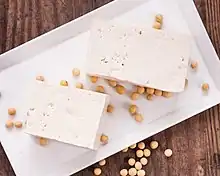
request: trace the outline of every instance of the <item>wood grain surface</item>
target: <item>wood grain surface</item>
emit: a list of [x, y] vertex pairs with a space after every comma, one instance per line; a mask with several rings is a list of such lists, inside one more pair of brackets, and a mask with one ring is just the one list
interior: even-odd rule
[[[153, 139], [159, 141], [160, 145], [159, 149], [153, 152], [148, 164], [145, 168], [148, 176], [220, 176], [220, 108], [217, 106], [190, 119], [160, 133], [146, 140], [147, 142]], [[112, 0], [0, 0], [0, 54], [13, 48], [36, 37], [76, 18], [86, 13], [111, 1]], [[220, 54], [220, 0], [195, 0], [195, 2], [205, 26], [219, 56]], [[125, 162], [128, 156], [134, 156], [134, 150], [127, 153], [119, 153], [107, 159], [107, 165], [103, 167], [103, 176], [118, 176], [121, 168], [126, 166]], [[14, 172], [1, 146], [0, 147], [0, 176], [13, 176]], [[168, 159], [164, 157], [163, 152], [164, 148], [172, 148], [174, 155]], [[92, 167], [91, 167], [74, 175], [77, 176], [88, 176], [92, 175]]]

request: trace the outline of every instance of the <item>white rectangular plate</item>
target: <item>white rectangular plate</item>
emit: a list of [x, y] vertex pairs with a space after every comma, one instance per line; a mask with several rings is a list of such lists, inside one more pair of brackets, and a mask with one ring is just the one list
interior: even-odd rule
[[[220, 63], [202, 24], [192, 0], [186, 0], [117, 0], [107, 5], [46, 34], [31, 41], [0, 56], [0, 88], [2, 95], [0, 102], [0, 140], [11, 163], [16, 174], [20, 176], [64, 176], [78, 171], [98, 161], [115, 153], [128, 146], [180, 122], [219, 103], [220, 101], [220, 79], [217, 78], [220, 73]], [[112, 95], [111, 100], [115, 108], [114, 114], [106, 115], [101, 125], [104, 131], [109, 137], [109, 144], [100, 148], [98, 151], [89, 151], [85, 149], [61, 143], [54, 141], [50, 141], [49, 145], [45, 147], [39, 146], [35, 140], [21, 130], [14, 129], [9, 131], [4, 128], [4, 123], [8, 118], [7, 109], [14, 106], [17, 110], [16, 120], [23, 120], [23, 112], [18, 110], [22, 107], [21, 102], [26, 92], [24, 91], [28, 82], [34, 80], [35, 76], [40, 74], [44, 75], [48, 83], [56, 85], [63, 79], [67, 79], [72, 87], [77, 81], [84, 82], [86, 88], [94, 88], [94, 85], [89, 84], [85, 75], [85, 64], [90, 25], [92, 20], [98, 18], [104, 18], [108, 20], [115, 20], [119, 22], [128, 23], [145, 24], [151, 27], [156, 13], [162, 13], [164, 16], [164, 24], [163, 29], [170, 32], [173, 31], [191, 35], [194, 39], [191, 56], [191, 58], [197, 60], [199, 64], [197, 72], [188, 71], [189, 85], [186, 91], [169, 99], [158, 97], [152, 102], [148, 102], [144, 97], [135, 102], [138, 106], [145, 119], [142, 124], [137, 124], [130, 116], [127, 109], [128, 104], [132, 103], [128, 96], [118, 96], [103, 80], [98, 83], [104, 85], [108, 94]], [[80, 68], [82, 73], [79, 79], [72, 78], [71, 70], [75, 67]], [[203, 94], [200, 87], [203, 82], [208, 82], [210, 86], [210, 92], [206, 95]]]

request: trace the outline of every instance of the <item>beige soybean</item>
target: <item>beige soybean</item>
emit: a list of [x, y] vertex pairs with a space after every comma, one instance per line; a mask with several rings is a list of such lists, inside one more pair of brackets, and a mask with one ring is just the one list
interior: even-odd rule
[[137, 145], [138, 144], [134, 144], [130, 146], [131, 149], [135, 149]]
[[14, 108], [9, 108], [8, 110], [8, 114], [11, 115], [15, 115], [16, 113], [16, 109]]
[[107, 106], [107, 112], [109, 113], [113, 113], [114, 109], [114, 106], [110, 104]]
[[151, 94], [147, 94], [146, 97], [147, 100], [152, 101], [153, 99], [153, 95]]
[[154, 22], [153, 27], [155, 29], [160, 30], [162, 28], [162, 24], [158, 22]]
[[128, 163], [130, 166], [134, 166], [136, 162], [134, 158], [130, 158], [128, 161]]
[[128, 150], [128, 148], [126, 148], [121, 151], [124, 153], [126, 153]]
[[102, 134], [100, 138], [100, 140], [103, 145], [107, 144], [109, 139], [107, 135], [103, 134]]
[[172, 151], [171, 149], [166, 149], [164, 152], [165, 156], [167, 157], [171, 157], [173, 152]]
[[99, 165], [102, 166], [106, 165], [106, 160], [104, 159], [100, 161], [99, 160]]
[[60, 83], [61, 86], [68, 86], [68, 81], [65, 80], [61, 80]]
[[143, 94], [145, 92], [145, 88], [140, 86], [137, 86], [136, 92], [140, 94]]
[[96, 76], [90, 76], [90, 80], [92, 83], [96, 83], [98, 81], [98, 77]]
[[165, 90], [162, 94], [163, 97], [168, 98], [172, 97], [172, 93], [170, 92], [166, 92]]
[[48, 144], [48, 139], [41, 137], [39, 139], [39, 144], [42, 146], [44, 146]]
[[137, 170], [134, 168], [130, 168], [128, 172], [130, 176], [134, 176], [137, 175]]
[[202, 90], [206, 92], [209, 90], [209, 84], [207, 83], [203, 83], [202, 86]]
[[141, 170], [142, 168], [142, 164], [140, 162], [136, 162], [135, 165], [136, 170]]
[[144, 157], [140, 159], [141, 164], [145, 166], [145, 164], [146, 166], [148, 162], [147, 158]]
[[16, 121], [14, 124], [15, 127], [18, 128], [22, 128], [23, 124], [21, 121]]
[[40, 81], [44, 81], [46, 79], [42, 76], [38, 76], [37, 75], [36, 80]]
[[109, 86], [114, 87], [116, 87], [117, 83], [116, 81], [112, 80], [108, 80], [108, 82]]
[[198, 68], [198, 62], [196, 61], [192, 61], [191, 63], [191, 67], [194, 71], [195, 70]]
[[103, 171], [99, 168], [95, 168], [94, 171], [93, 171], [95, 176], [100, 176], [102, 172]]
[[14, 122], [11, 120], [7, 120], [5, 124], [5, 127], [9, 129], [13, 128], [14, 126]]
[[83, 89], [83, 87], [84, 87], [82, 83], [77, 83], [76, 82], [75, 87], [79, 89]]
[[144, 155], [145, 157], [149, 157], [151, 155], [151, 151], [148, 149], [144, 149]]
[[147, 173], [143, 170], [138, 170], [137, 172], [137, 176], [145, 176], [146, 174]]
[[142, 150], [145, 148], [145, 143], [144, 142], [140, 142], [139, 144], [138, 142], [138, 148]]
[[141, 123], [144, 119], [142, 115], [138, 113], [139, 114], [136, 114], [134, 115], [135, 121]]
[[101, 86], [97, 86], [96, 88], [96, 92], [103, 93], [105, 93], [105, 91], [104, 87], [100, 85]]
[[120, 85], [116, 85], [116, 92], [121, 95], [125, 93], [125, 91], [126, 91], [124, 86]]
[[151, 141], [150, 144], [151, 149], [157, 149], [159, 145], [160, 144], [156, 141]]
[[139, 98], [140, 94], [136, 92], [132, 92], [134, 93], [131, 93], [130, 98], [131, 96], [131, 100], [137, 100]]
[[79, 76], [80, 74], [80, 70], [78, 68], [74, 68], [72, 71], [72, 75], [75, 76]]
[[137, 113], [137, 109], [138, 109], [136, 105], [130, 105], [129, 110], [130, 114], [133, 115]]
[[123, 176], [127, 176], [128, 172], [128, 170], [127, 169], [123, 169], [120, 171], [120, 175]]
[[162, 91], [160, 90], [155, 90], [154, 94], [157, 96], [162, 96]]
[[163, 15], [161, 14], [157, 14], [155, 17], [155, 21], [162, 24], [163, 22]]
[[143, 150], [137, 150], [136, 152], [136, 156], [139, 158], [143, 157], [144, 155], [144, 154]]
[[155, 90], [156, 89], [151, 88], [147, 88], [146, 91], [147, 94], [153, 95]]

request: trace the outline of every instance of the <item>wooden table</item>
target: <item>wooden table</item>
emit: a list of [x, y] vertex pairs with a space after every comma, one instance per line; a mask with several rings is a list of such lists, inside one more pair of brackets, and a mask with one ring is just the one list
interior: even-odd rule
[[[160, 133], [147, 140], [148, 141], [154, 139], [160, 142], [160, 146], [158, 150], [153, 153], [146, 168], [148, 176], [220, 176], [220, 107], [217, 106], [209, 110]], [[76, 18], [112, 0], [0, 0], [0, 54], [36, 37]], [[204, 23], [218, 54], [220, 55], [220, 0], [194, 0]], [[134, 156], [134, 153], [130, 151], [129, 153], [119, 153], [107, 159], [108, 164], [103, 169], [103, 175], [110, 176], [115, 176], [119, 175], [119, 171], [124, 165], [125, 161], [128, 156]], [[0, 176], [13, 176], [14, 174], [9, 162], [1, 146], [0, 148]], [[163, 154], [163, 150], [167, 147], [172, 148], [174, 154], [172, 158], [166, 159]], [[87, 169], [74, 176], [88, 176], [92, 175], [91, 169]]]

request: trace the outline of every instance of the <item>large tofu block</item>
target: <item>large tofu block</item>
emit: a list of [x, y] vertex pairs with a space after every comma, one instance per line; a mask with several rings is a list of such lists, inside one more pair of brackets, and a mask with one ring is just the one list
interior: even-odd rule
[[32, 135], [37, 136], [43, 137], [74, 145], [91, 149], [98, 149], [100, 142], [99, 138], [101, 134], [100, 125], [101, 119], [104, 113], [109, 102], [109, 97], [108, 95], [81, 89], [71, 88], [60, 86], [52, 86], [44, 84], [40, 84], [36, 83], [29, 95], [30, 97], [25, 107], [29, 107], [29, 108], [25, 132]]
[[161, 30], [157, 30], [140, 26], [131, 26], [119, 24], [105, 23], [101, 25], [97, 25], [91, 29], [91, 34], [87, 62], [87, 73], [90, 75], [95, 75], [111, 79], [114, 79], [123, 81], [127, 81], [134, 84], [146, 87], [150, 87], [171, 92], [180, 92], [184, 90], [185, 80], [187, 76], [187, 70], [190, 54], [190, 36], [165, 32]]

